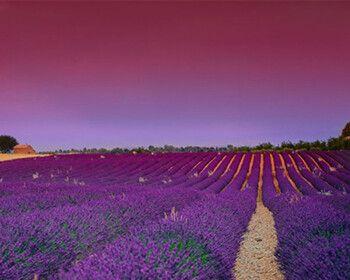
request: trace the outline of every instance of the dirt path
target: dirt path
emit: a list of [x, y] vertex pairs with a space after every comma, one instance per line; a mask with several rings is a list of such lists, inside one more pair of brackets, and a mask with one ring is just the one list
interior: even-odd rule
[[253, 279], [270, 280], [279, 280], [284, 279], [283, 273], [280, 270], [276, 259], [274, 255], [278, 243], [277, 234], [275, 228], [273, 216], [271, 212], [264, 205], [262, 201], [262, 184], [263, 156], [261, 156], [257, 204], [256, 210], [249, 223], [247, 231], [244, 235], [243, 238], [233, 272], [237, 280]]
[[42, 154], [0, 154], [0, 161], [4, 161], [18, 159], [26, 158], [39, 157], [48, 156], [50, 155]]
[[277, 235], [274, 226], [274, 222], [272, 214], [263, 204], [262, 202], [258, 202], [256, 210], [248, 226], [248, 230], [244, 235], [234, 270], [234, 273], [237, 280], [244, 279], [258, 279], [275, 280], [284, 279], [283, 275], [279, 269], [274, 253], [277, 246]]

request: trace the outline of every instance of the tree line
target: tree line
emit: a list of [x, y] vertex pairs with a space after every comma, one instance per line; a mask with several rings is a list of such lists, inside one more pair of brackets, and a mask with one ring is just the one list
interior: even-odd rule
[[238, 152], [261, 151], [273, 151], [296, 150], [350, 150], [350, 141], [337, 138], [331, 138], [326, 141], [313, 141], [315, 142], [300, 141], [295, 143], [289, 142], [283, 142], [279, 145], [274, 145], [270, 143], [264, 143], [254, 146], [237, 146], [229, 145], [221, 147], [211, 147], [193, 146], [177, 147], [172, 145], [156, 146], [129, 148], [115, 148], [111, 149], [101, 148], [96, 148], [72, 149], [64, 150], [60, 149], [53, 152], [54, 153], [108, 153], [112, 154], [129, 153], [154, 153], [177, 152]]
[[288, 141], [283, 142], [279, 145], [274, 145], [268, 142], [253, 146], [235, 146], [231, 144], [223, 147], [215, 147], [191, 146], [177, 147], [172, 145], [156, 146], [151, 145], [147, 147], [140, 147], [128, 149], [129, 148], [118, 148], [108, 149], [102, 148], [98, 149], [94, 148], [91, 149], [85, 148], [81, 150], [77, 149], [63, 150], [56, 150], [55, 153], [110, 153], [114, 154], [125, 153], [153, 153], [176, 152], [238, 152], [261, 151], [272, 151], [295, 150], [350, 150], [350, 122], [348, 122], [342, 131], [340, 137], [333, 137], [325, 141], [319, 141], [319, 140], [311, 142], [301, 140], [295, 143]]
[[[350, 150], [350, 122], [348, 122], [342, 131], [341, 135], [338, 137], [333, 137], [325, 141], [319, 141], [319, 140], [311, 142], [305, 141], [299, 141], [294, 143], [289, 141], [282, 142], [280, 145], [274, 145], [268, 142], [253, 146], [235, 146], [231, 144], [223, 147], [211, 147], [193, 146], [177, 147], [172, 145], [156, 146], [151, 145], [147, 147], [127, 148], [121, 148], [117, 147], [112, 149], [100, 148], [66, 149], [67, 150], [61, 149], [53, 151], [47, 151], [42, 153], [92, 153], [90, 154], [99, 153], [109, 153], [113, 154], [128, 153], [153, 153], [176, 152], [237, 152], [260, 151], [272, 151], [295, 150]], [[9, 136], [0, 136], [0, 152], [11, 152], [11, 146], [17, 143], [17, 140]]]

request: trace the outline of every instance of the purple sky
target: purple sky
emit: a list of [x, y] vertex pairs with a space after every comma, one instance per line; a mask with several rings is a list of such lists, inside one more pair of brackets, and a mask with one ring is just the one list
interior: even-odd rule
[[29, 143], [39, 150], [90, 147], [125, 147], [172, 144], [177, 145], [251, 145], [267, 141], [277, 144], [284, 140], [316, 140], [338, 135], [350, 116], [350, 2], [274, 3], [106, 3], [0, 3], [0, 134], [11, 134], [23, 143]]

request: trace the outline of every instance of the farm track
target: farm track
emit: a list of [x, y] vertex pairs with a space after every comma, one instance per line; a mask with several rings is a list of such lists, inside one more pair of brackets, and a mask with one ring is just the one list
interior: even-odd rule
[[31, 158], [46, 157], [51, 155], [41, 154], [1, 154], [0, 152], [0, 162], [2, 161], [6, 161], [20, 159]]
[[285, 279], [279, 268], [277, 261], [274, 255], [278, 243], [277, 240], [277, 234], [275, 229], [273, 216], [266, 206], [264, 206], [262, 202], [257, 202], [256, 210], [249, 223], [247, 231], [244, 235], [233, 272], [237, 280], [255, 279], [268, 280], [276, 280]]
[[271, 171], [273, 179], [273, 183], [275, 187], [276, 192], [279, 194], [281, 193], [281, 191], [279, 183], [276, 176], [276, 169], [274, 159], [272, 154], [270, 152], [269, 157], [270, 155], [271, 167]]
[[273, 215], [263, 203], [262, 199], [263, 185], [264, 155], [260, 154], [260, 160], [257, 203], [255, 212], [251, 218], [246, 232], [243, 237], [233, 272], [234, 275], [237, 280], [256, 279], [267, 280], [277, 280], [284, 279], [283, 274], [279, 268], [275, 255], [274, 256], [278, 243], [277, 234], [276, 232]]
[[304, 181], [308, 184], [311, 189], [316, 190], [318, 189], [304, 176], [304, 175], [301, 171], [301, 167], [297, 165], [296, 161], [295, 160], [292, 156], [292, 155], [289, 154], [288, 156], [291, 161], [292, 164], [295, 170]]
[[228, 164], [223, 174], [222, 173], [220, 177], [222, 177], [228, 172], [229, 172], [232, 165], [236, 157], [236, 155], [233, 155]]
[[224, 192], [227, 188], [228, 186], [232, 184], [232, 183], [236, 178], [240, 172], [242, 168], [243, 163], [246, 156], [244, 153], [242, 157], [240, 160], [236, 170], [235, 171], [235, 172], [229, 182], [223, 187], [221, 191]]
[[301, 194], [301, 192], [294, 181], [291, 177], [286, 166], [285, 161], [282, 155], [280, 154], [278, 154], [280, 160], [282, 165], [283, 172], [283, 176], [285, 176], [290, 184], [297, 193]]
[[241, 186], [240, 190], [244, 190], [246, 187], [249, 179], [251, 175], [254, 162], [255, 155], [253, 154], [250, 160], [249, 165], [248, 171], [246, 177], [245, 181], [244, 181], [242, 186]]

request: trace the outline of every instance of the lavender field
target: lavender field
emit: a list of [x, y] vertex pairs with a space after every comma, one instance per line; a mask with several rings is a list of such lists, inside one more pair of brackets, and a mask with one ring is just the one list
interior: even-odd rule
[[273, 214], [278, 240], [275, 256], [285, 279], [350, 279], [350, 151], [301, 151], [297, 152], [217, 153], [178, 153], [103, 155], [60, 155], [0, 162], [0, 279], [236, 279], [233, 271], [242, 239], [258, 202], [263, 202]]

